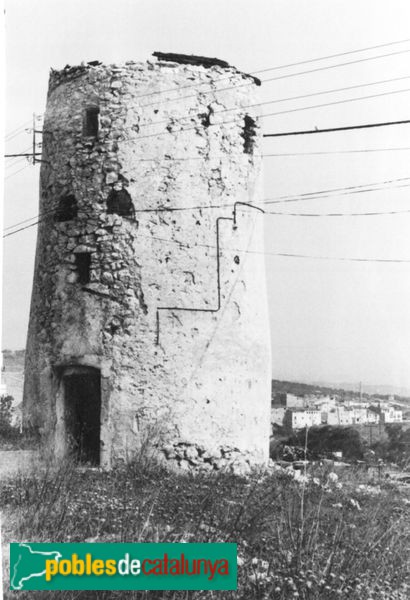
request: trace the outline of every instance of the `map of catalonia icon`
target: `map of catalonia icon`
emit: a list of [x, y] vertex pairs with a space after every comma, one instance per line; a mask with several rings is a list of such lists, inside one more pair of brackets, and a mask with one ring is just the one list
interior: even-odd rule
[[42, 551], [36, 551], [31, 548], [29, 544], [25, 543], [21, 543], [17, 545], [18, 547], [18, 556], [13, 558], [13, 567], [10, 560], [10, 590], [23, 590], [26, 582], [31, 579], [37, 577], [43, 577], [45, 574], [45, 560], [52, 559], [57, 561], [62, 558], [62, 554], [57, 551], [52, 551], [48, 552]]

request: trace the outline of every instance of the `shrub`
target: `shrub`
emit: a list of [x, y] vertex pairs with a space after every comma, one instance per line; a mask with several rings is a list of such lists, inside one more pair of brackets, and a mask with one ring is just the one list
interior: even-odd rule
[[[325, 425], [320, 427], [313, 427], [308, 429], [307, 444], [307, 449], [310, 456], [315, 457], [336, 451], [342, 451], [345, 459], [363, 459], [365, 447], [358, 431], [352, 427], [330, 426]], [[287, 445], [304, 447], [306, 438], [306, 428], [294, 433], [286, 442]]]
[[7, 434], [12, 428], [13, 406], [13, 397], [9, 395], [4, 395], [0, 397], [0, 435]]

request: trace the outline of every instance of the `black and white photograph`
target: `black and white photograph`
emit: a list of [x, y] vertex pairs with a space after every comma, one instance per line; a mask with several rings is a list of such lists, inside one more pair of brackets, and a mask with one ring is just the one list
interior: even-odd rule
[[0, 599], [43, 600], [407, 600], [410, 596], [410, 10], [407, 0], [34, 0], [2, 0], [2, 246], [0, 428]]

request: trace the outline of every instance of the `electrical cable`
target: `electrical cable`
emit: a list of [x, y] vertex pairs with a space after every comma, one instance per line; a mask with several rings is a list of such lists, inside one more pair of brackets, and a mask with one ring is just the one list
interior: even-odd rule
[[[279, 65], [258, 70], [251, 71], [248, 75], [256, 75], [262, 73], [273, 71], [301, 65], [339, 57], [361, 52], [367, 51], [400, 44], [405, 43], [410, 41], [410, 38], [402, 40], [385, 43], [367, 47], [333, 54], [295, 62], [282, 65]], [[209, 85], [209, 82], [200, 82], [202, 83], [197, 83], [174, 87], [163, 90], [158, 90], [139, 95], [137, 98], [140, 98], [168, 92], [177, 91], [184, 89], [195, 87], [199, 87], [201, 85]], [[218, 80], [220, 81], [229, 80], [231, 76]]]
[[8, 140], [11, 136], [15, 137], [13, 136], [21, 131], [19, 130], [25, 130], [23, 129], [27, 127], [27, 125], [31, 123], [31, 120], [24, 122], [23, 124], [18, 127], [7, 133], [6, 132], [5, 139]]
[[358, 130], [398, 125], [405, 125], [410, 124], [410, 120], [406, 119], [407, 120], [391, 121], [387, 122], [371, 123], [359, 125], [351, 125], [347, 126], [323, 128], [319, 129], [317, 128], [309, 130], [304, 130], [284, 132], [263, 134], [262, 137], [265, 138], [270, 138], [314, 134], [349, 131], [354, 130]]
[[[340, 261], [347, 262], [378, 263], [385, 263], [410, 264], [410, 259], [395, 259], [375, 258], [353, 257], [331, 257], [279, 252], [270, 252], [223, 248], [222, 251], [261, 255], [268, 256], [290, 258], [297, 258], [315, 260]], [[174, 240], [141, 234], [137, 234], [141, 237], [149, 238], [168, 243], [176, 244], [180, 247], [185, 247], [188, 249], [192, 249], [192, 247], [204, 247], [210, 249], [216, 249], [216, 245], [204, 244], [196, 244], [192, 246]], [[20, 229], [15, 232], [3, 235], [3, 238], [7, 237], [13, 234], [38, 224], [40, 221], [38, 222]]]
[[[265, 199], [260, 203], [264, 205], [278, 203], [295, 202], [320, 199], [360, 193], [367, 193], [375, 191], [382, 191], [388, 189], [396, 189], [404, 187], [410, 187], [410, 184], [404, 184], [396, 186], [387, 185], [398, 182], [409, 181], [410, 177], [392, 179], [373, 183], [329, 189], [293, 195], [280, 196], [274, 199], [271, 198]], [[235, 202], [230, 203], [205, 206], [173, 207], [168, 207], [145, 209], [135, 209], [134, 213], [150, 213], [173, 212], [179, 212], [189, 210], [201, 210], [227, 208], [234, 208]], [[60, 208], [51, 208], [39, 214], [4, 228], [4, 232], [8, 231], [35, 219], [40, 219], [33, 224], [38, 224], [46, 216], [50, 214], [59, 212]], [[373, 187], [375, 186], [385, 186], [383, 187]], [[286, 215], [291, 213], [282, 213]]]
[[[319, 67], [316, 68], [289, 74], [280, 75], [262, 80], [262, 84], [270, 82], [289, 78], [312, 73], [345, 66], [352, 64], [356, 64], [371, 60], [402, 54], [410, 52], [410, 49], [406, 49], [390, 53], [384, 54], [371, 57], [367, 57], [337, 64]], [[140, 107], [144, 108], [152, 106], [157, 106], [161, 104], [177, 101], [179, 102], [186, 99], [197, 98], [197, 94], [192, 94], [190, 95], [177, 97], [172, 99], [167, 99], [150, 103], [144, 104]], [[249, 82], [223, 87], [215, 90], [213, 89], [208, 91], [200, 92], [203, 95], [218, 92], [227, 91], [253, 85], [255, 83], [247, 81]]]
[[[290, 97], [265, 101], [243, 106], [238, 106], [227, 108], [212, 112], [212, 116], [227, 112], [238, 111], [245, 109], [264, 106], [272, 104], [308, 98], [333, 93], [347, 91], [364, 87], [368, 87], [378, 85], [409, 79], [410, 75], [406, 75], [404, 76], [372, 82], [337, 88]], [[139, 125], [139, 128], [144, 127], [149, 127], [169, 123], [169, 118], [159, 121], [155, 121], [152, 123], [144, 123]], [[173, 124], [197, 117], [203, 116], [202, 113], [196, 113], [178, 118]]]
[[381, 212], [376, 212], [354, 213], [289, 213], [270, 211], [264, 211], [264, 214], [271, 215], [285, 216], [294, 217], [358, 217], [377, 216], [394, 215], [401, 214], [410, 213], [410, 209], [404, 209], [404, 210]]
[[[259, 116], [260, 119], [285, 114], [289, 114], [306, 110], [342, 104], [392, 95], [409, 92], [410, 88], [404, 88], [406, 89], [397, 90], [353, 98], [340, 100], [324, 103], [290, 109], [264, 114]], [[199, 128], [206, 128], [236, 123], [243, 121], [243, 117], [235, 119], [215, 123], [205, 124], [197, 124], [197, 125], [177, 130], [178, 133], [187, 131], [196, 130]], [[127, 141], [136, 139], [140, 140], [155, 137], [170, 133], [166, 130], [155, 133], [140, 135], [125, 138]]]
[[4, 178], [6, 180], [16, 175], [31, 165], [26, 164], [28, 165], [25, 165], [21, 168], [15, 172], [8, 175]]

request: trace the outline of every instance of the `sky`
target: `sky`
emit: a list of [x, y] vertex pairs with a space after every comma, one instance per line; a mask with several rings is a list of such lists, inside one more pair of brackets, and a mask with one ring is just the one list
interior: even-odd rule
[[[148, 59], [155, 50], [217, 57], [247, 72], [262, 71], [261, 102], [276, 101], [264, 106], [264, 115], [260, 122], [265, 133], [334, 127], [410, 119], [410, 51], [410, 11], [409, 0], [331, 0], [115, 0], [5, 0], [6, 103], [5, 130], [12, 133], [6, 146], [7, 153], [28, 151], [32, 136], [19, 127], [31, 127], [32, 115], [44, 113], [49, 69], [97, 59], [108, 63]], [[410, 387], [410, 212], [390, 215], [327, 217], [272, 215], [265, 216], [265, 248], [272, 345], [272, 376], [277, 379], [374, 384]], [[410, 151], [397, 148], [410, 148], [410, 125], [281, 138], [264, 138], [264, 162], [264, 200], [331, 189], [372, 184], [373, 192], [323, 194], [323, 198], [271, 205], [273, 211], [297, 213], [360, 213], [410, 210], [410, 180], [396, 181], [410, 176]], [[19, 349], [25, 346], [35, 251], [36, 227], [31, 227], [4, 239], [3, 302], [3, 348]], [[25, 159], [6, 160], [4, 195], [4, 227], [8, 227], [38, 214], [39, 167], [30, 165]], [[300, 65], [304, 61], [398, 41], [402, 43]], [[368, 263], [336, 259], [369, 258]], [[374, 262], [373, 259], [401, 260], [409, 262]], [[373, 84], [344, 91], [331, 91], [366, 84]], [[304, 257], [284, 257], [277, 254], [296, 254]]]

